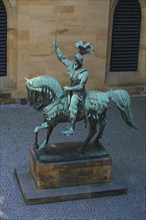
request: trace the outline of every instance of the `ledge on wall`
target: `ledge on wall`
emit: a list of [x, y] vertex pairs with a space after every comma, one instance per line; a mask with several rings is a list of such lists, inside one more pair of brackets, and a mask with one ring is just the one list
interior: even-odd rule
[[106, 81], [106, 88], [109, 89], [118, 89], [118, 88], [127, 90], [129, 93], [137, 95], [144, 95], [146, 91], [146, 83], [143, 76], [138, 72], [110, 72], [107, 74]]
[[9, 104], [17, 104], [26, 105], [27, 103], [27, 99], [25, 98], [19, 98], [13, 97], [13, 92], [9, 91], [3, 91], [5, 92], [0, 92], [0, 105]]

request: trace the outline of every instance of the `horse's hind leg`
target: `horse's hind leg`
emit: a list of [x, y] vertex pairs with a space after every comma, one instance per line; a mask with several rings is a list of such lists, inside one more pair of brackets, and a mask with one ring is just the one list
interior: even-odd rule
[[84, 153], [84, 150], [87, 145], [91, 139], [95, 134], [97, 130], [96, 129], [97, 121], [95, 120], [91, 120], [93, 121], [89, 121], [90, 125], [90, 128], [88, 136], [83, 144], [79, 149], [80, 154], [81, 153]]
[[105, 127], [105, 124], [102, 124], [100, 127], [99, 133], [98, 134], [94, 141], [94, 143], [98, 143], [100, 138], [101, 138]]
[[100, 126], [98, 134], [94, 141], [94, 143], [98, 143], [100, 138], [102, 137], [103, 133], [106, 123], [106, 119], [104, 118], [105, 119], [101, 119], [100, 122]]

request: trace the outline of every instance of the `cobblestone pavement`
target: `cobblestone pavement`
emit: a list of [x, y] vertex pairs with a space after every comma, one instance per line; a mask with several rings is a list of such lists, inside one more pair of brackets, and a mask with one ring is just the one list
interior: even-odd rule
[[[128, 188], [128, 194], [119, 196], [106, 197], [90, 199], [61, 202], [33, 205], [26, 205], [24, 201], [14, 174], [14, 168], [18, 166], [23, 166], [29, 164], [29, 150], [33, 142], [33, 133], [34, 127], [41, 123], [43, 119], [41, 115], [28, 106], [14, 105], [2, 105], [0, 110], [1, 114], [1, 137], [0, 160], [0, 166], [1, 170], [0, 179], [1, 192], [0, 203], [0, 215], [1, 219], [18, 220], [142, 220], [146, 219], [145, 212], [145, 159], [145, 147], [146, 125], [145, 108], [146, 100], [143, 98], [134, 98], [132, 101], [132, 108], [134, 117], [138, 127], [138, 130], [134, 130], [126, 126], [120, 114], [116, 107], [112, 105], [107, 116], [108, 122], [103, 137], [102, 142], [112, 158], [114, 166], [122, 181], [126, 183]], [[61, 131], [66, 128], [66, 124], [60, 124], [55, 129], [51, 137], [51, 142], [60, 142], [66, 140]], [[73, 137], [68, 137], [67, 140], [71, 141], [75, 140], [79, 141], [84, 140], [84, 137], [87, 131], [82, 123], [78, 123], [76, 127], [76, 133]]]

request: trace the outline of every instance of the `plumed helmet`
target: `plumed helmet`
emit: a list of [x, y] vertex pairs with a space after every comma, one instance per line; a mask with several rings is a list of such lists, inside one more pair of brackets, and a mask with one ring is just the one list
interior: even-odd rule
[[75, 55], [75, 57], [80, 63], [81, 65], [83, 61], [83, 56], [79, 53]]
[[76, 48], [78, 49], [80, 54], [84, 55], [85, 54], [94, 54], [93, 49], [93, 45], [92, 47], [91, 42], [89, 42], [83, 43], [83, 41], [79, 41], [75, 43]]

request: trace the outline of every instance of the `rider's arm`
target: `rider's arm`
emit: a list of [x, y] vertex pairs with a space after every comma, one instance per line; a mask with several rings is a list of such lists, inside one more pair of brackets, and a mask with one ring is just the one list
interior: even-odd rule
[[68, 67], [69, 66], [73, 63], [70, 61], [65, 57], [64, 57], [61, 51], [58, 47], [58, 43], [56, 38], [55, 37], [54, 46], [54, 47], [57, 57], [59, 60], [61, 62]]

